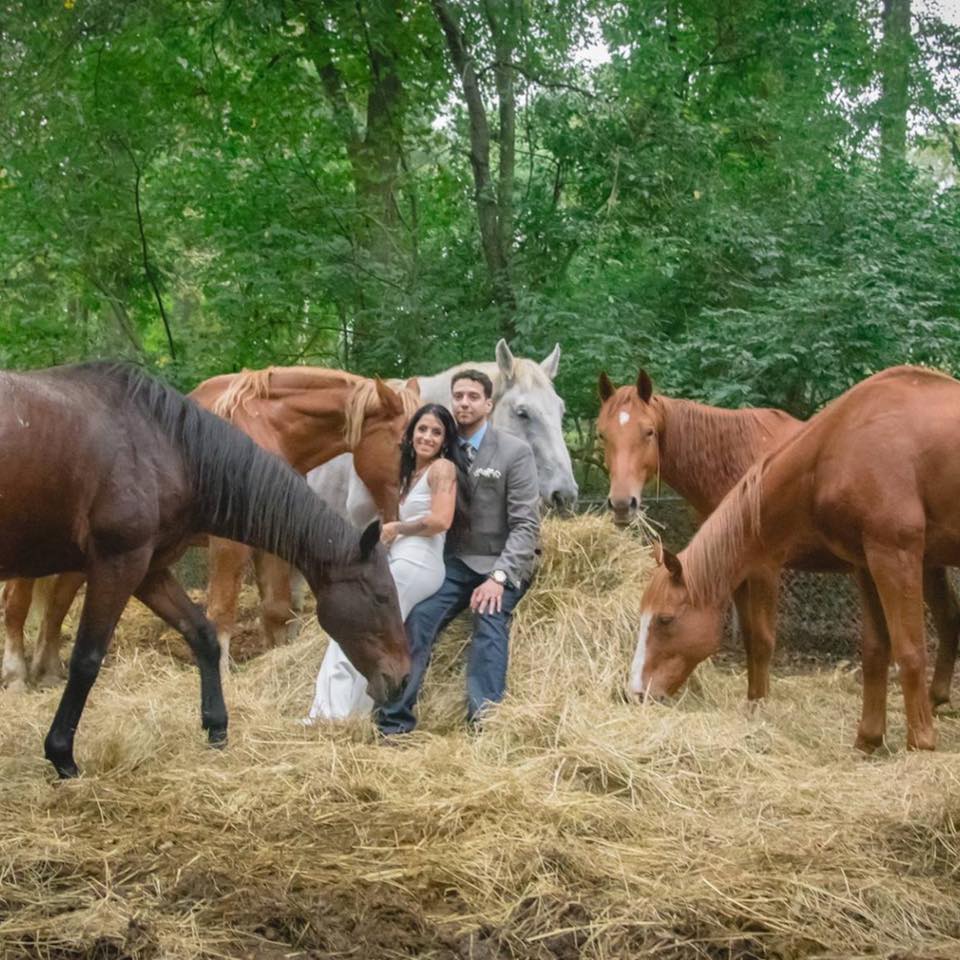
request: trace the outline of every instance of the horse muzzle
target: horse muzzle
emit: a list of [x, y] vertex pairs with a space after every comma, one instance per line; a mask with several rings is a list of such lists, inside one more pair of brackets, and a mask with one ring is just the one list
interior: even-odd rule
[[654, 703], [665, 704], [670, 701], [670, 697], [665, 694], [654, 694], [649, 689], [643, 690], [634, 690], [629, 685], [623, 688], [623, 697], [626, 702], [636, 705], [642, 705], [648, 703]]
[[608, 508], [612, 511], [613, 515], [614, 524], [619, 527], [626, 527], [635, 519], [639, 511], [640, 505], [639, 499], [635, 496], [627, 498], [608, 498], [607, 503]]
[[399, 699], [406, 688], [408, 680], [408, 674], [398, 679], [379, 671], [367, 684], [367, 693], [377, 706], [389, 703]]

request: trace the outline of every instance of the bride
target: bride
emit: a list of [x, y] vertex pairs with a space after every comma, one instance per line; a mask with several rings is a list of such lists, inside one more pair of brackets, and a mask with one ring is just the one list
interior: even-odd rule
[[[445, 576], [444, 545], [447, 531], [466, 522], [467, 459], [460, 446], [456, 424], [450, 412], [442, 405], [426, 404], [413, 415], [402, 439], [399, 520], [383, 525], [381, 540], [388, 547], [389, 564], [396, 586], [401, 613], [404, 621], [415, 605], [440, 589]], [[321, 719], [341, 719], [354, 714], [370, 712], [374, 702], [366, 695], [366, 681], [347, 659], [338, 644], [331, 639], [316, 681], [314, 700], [305, 723], [310, 724]]]

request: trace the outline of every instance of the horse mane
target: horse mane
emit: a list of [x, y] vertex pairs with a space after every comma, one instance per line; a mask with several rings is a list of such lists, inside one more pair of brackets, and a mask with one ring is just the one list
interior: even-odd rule
[[[770, 408], [748, 408], [731, 410], [707, 406], [690, 400], [670, 398], [657, 394], [651, 400], [651, 406], [660, 410], [662, 424], [661, 459], [669, 464], [669, 474], [683, 478], [683, 488], [699, 490], [703, 496], [716, 502], [735, 486], [769, 445], [770, 439], [790, 424], [799, 422], [783, 411]], [[673, 437], [683, 437], [682, 441], [673, 443]], [[636, 394], [635, 386], [620, 390], [629, 390]]]
[[[230, 385], [211, 407], [211, 412], [224, 419], [232, 422], [240, 411], [248, 412], [251, 402], [268, 398], [271, 393], [271, 376], [279, 370], [273, 366], [260, 370], [245, 369], [234, 377]], [[349, 394], [344, 411], [344, 438], [349, 449], [353, 450], [360, 440], [367, 415], [380, 411], [382, 405], [373, 379], [359, 377]], [[400, 397], [405, 416], [408, 420], [419, 406], [419, 397], [408, 385], [407, 380], [391, 380], [386, 382]]]
[[253, 370], [245, 369], [234, 378], [231, 384], [215, 402], [211, 408], [212, 413], [231, 422], [238, 410], [246, 410], [252, 401], [268, 397], [270, 390], [270, 379], [273, 368], [269, 367], [262, 370]]
[[[367, 416], [380, 410], [382, 405], [374, 379], [363, 378], [355, 385], [349, 394], [345, 408], [344, 437], [349, 450], [353, 450], [359, 443]], [[387, 381], [388, 386], [400, 397], [405, 418], [409, 420], [420, 405], [419, 396], [407, 387], [406, 381]]]
[[695, 605], [716, 605], [727, 598], [742, 560], [748, 538], [761, 535], [762, 479], [770, 454], [751, 466], [724, 498], [720, 504], [706, 519], [682, 554], [683, 580]]
[[[300, 475], [278, 457], [262, 449], [249, 436], [172, 388], [131, 365], [107, 362], [92, 362], [64, 368], [72, 377], [89, 382], [98, 396], [105, 397], [113, 409], [128, 411], [132, 406], [148, 423], [152, 423], [181, 455], [194, 496], [194, 521], [200, 530], [264, 549], [308, 572], [314, 564], [343, 566], [356, 557], [358, 542], [355, 530], [313, 493]], [[268, 378], [246, 377], [247, 398]], [[237, 403], [244, 402], [237, 391]]]

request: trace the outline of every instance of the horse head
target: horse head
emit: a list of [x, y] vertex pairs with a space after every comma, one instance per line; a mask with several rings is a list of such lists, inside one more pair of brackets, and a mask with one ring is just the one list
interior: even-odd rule
[[377, 378], [363, 401], [363, 411], [357, 435], [351, 445], [354, 461], [354, 468], [368, 489], [381, 516], [386, 520], [395, 520], [398, 514], [399, 502], [400, 449], [404, 430], [410, 417], [419, 405], [419, 383], [414, 379], [403, 384], [388, 384]]
[[514, 356], [505, 340], [501, 339], [496, 346], [496, 360], [499, 374], [494, 398], [495, 404], [491, 419], [494, 426], [524, 439], [532, 449], [537, 467], [542, 502], [548, 506], [570, 509], [577, 501], [578, 489], [563, 432], [564, 403], [554, 389], [553, 381], [557, 373], [560, 356], [559, 343], [542, 363]]
[[662, 548], [659, 552], [659, 563], [646, 588], [641, 603], [641, 616], [636, 649], [630, 671], [628, 695], [633, 700], [661, 699], [674, 695], [701, 661], [716, 652], [720, 645], [723, 616], [722, 608], [697, 600], [688, 588], [680, 559]]
[[660, 417], [655, 405], [651, 403], [653, 392], [652, 382], [645, 370], [640, 369], [635, 386], [615, 387], [604, 371], [599, 376], [599, 392], [602, 404], [597, 423], [598, 433], [604, 444], [604, 457], [609, 475], [608, 505], [613, 512], [615, 524], [626, 526], [639, 510], [644, 487], [650, 478], [658, 474], [660, 462], [659, 442], [660, 436]]
[[349, 660], [368, 681], [368, 693], [375, 702], [381, 703], [394, 699], [402, 690], [410, 670], [409, 649], [394, 582], [388, 566], [386, 551], [380, 543], [380, 523], [376, 520], [363, 531], [353, 555], [347, 562], [313, 575], [305, 571], [316, 598], [317, 618], [322, 628], [339, 643]]

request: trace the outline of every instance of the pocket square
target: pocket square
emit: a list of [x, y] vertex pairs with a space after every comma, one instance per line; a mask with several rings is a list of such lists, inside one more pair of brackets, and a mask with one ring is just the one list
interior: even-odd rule
[[501, 471], [493, 468], [475, 468], [471, 473], [476, 477], [499, 479], [502, 475]]

